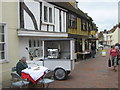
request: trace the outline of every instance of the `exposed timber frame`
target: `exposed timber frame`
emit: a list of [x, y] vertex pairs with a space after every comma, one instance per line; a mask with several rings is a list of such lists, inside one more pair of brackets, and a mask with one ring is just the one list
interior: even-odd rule
[[38, 27], [37, 22], [33, 14], [29, 9], [24, 2], [20, 2], [20, 28], [24, 28], [24, 9], [30, 17], [33, 23], [35, 30], [38, 30]]

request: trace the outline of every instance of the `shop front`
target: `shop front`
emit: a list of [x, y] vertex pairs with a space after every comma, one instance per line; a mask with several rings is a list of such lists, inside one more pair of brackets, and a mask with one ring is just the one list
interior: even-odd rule
[[77, 57], [75, 61], [78, 62], [76, 61], [83, 60], [90, 57], [90, 52], [89, 45], [88, 36], [83, 35], [79, 35], [69, 34], [70, 39], [71, 37], [74, 38], [75, 38], [75, 49], [76, 57]]

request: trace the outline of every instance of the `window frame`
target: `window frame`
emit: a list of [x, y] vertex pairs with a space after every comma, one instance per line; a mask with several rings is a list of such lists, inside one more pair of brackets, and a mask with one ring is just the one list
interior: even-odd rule
[[[45, 24], [54, 25], [54, 5], [52, 5], [46, 2], [42, 3], [42, 24]], [[47, 21], [45, 21], [44, 17], [45, 19], [44, 15], [45, 17], [44, 12], [44, 7], [47, 7], [47, 15], [48, 13], [47, 17]], [[49, 18], [50, 14], [49, 11], [51, 7], [52, 14], [51, 18], [52, 16], [52, 22], [50, 22], [50, 16]]]
[[[68, 26], [69, 28], [77, 29], [77, 16], [73, 14], [70, 13], [68, 14], [68, 21], [69, 23], [68, 23]], [[74, 24], [73, 23], [74, 22]], [[75, 24], [75, 25], [74, 25]]]
[[86, 31], [88, 30], [87, 25], [87, 21], [84, 19], [82, 19], [81, 22], [81, 30]]
[[[29, 47], [29, 51], [32, 51], [33, 52], [36, 49], [42, 50], [42, 55], [39, 56], [37, 57], [33, 57], [33, 61], [34, 59], [44, 59], [44, 41], [41, 40], [37, 38], [31, 38], [28, 40], [29, 45], [31, 45], [31, 47], [30, 46], [28, 46]], [[38, 40], [39, 40], [39, 44], [38, 44]], [[39, 51], [39, 55], [41, 51]], [[31, 41], [31, 44], [30, 44], [30, 41]], [[36, 42], [34, 43], [34, 42]], [[35, 46], [34, 46], [35, 45]], [[39, 45], [39, 46], [38, 46]], [[33, 49], [34, 49], [34, 50]], [[33, 50], [33, 51], [32, 50]], [[30, 58], [30, 57], [29, 57]]]
[[4, 34], [3, 32], [4, 36], [4, 42], [0, 42], [0, 44], [3, 43], [4, 43], [4, 50], [3, 53], [4, 51], [4, 56], [5, 58], [4, 59], [0, 59], [0, 63], [2, 63], [9, 62], [8, 57], [8, 28], [7, 23], [0, 23], [0, 26], [4, 26]]

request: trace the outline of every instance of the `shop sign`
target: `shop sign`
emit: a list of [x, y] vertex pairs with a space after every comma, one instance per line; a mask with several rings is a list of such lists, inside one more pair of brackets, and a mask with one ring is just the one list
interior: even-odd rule
[[92, 34], [90, 35], [93, 35], [97, 33], [94, 31], [89, 32]]

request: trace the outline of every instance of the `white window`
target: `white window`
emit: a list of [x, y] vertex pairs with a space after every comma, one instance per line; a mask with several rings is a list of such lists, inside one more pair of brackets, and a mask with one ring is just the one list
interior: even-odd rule
[[68, 27], [71, 28], [77, 28], [77, 16], [72, 14], [69, 14], [69, 16], [68, 21], [69, 19]]
[[[32, 55], [33, 59], [36, 58], [43, 58], [43, 41], [42, 41], [38, 39], [30, 39], [29, 42], [29, 50], [31, 55]], [[31, 57], [29, 58], [32, 59]]]
[[42, 16], [42, 20], [43, 24], [54, 24], [54, 6], [48, 3], [43, 3], [42, 6], [42, 13], [43, 11]]
[[87, 30], [87, 22], [83, 19], [82, 18], [82, 22], [81, 25], [82, 23], [81, 28], [83, 30]]
[[46, 6], [44, 6], [44, 22], [48, 22], [48, 11]]
[[6, 36], [7, 32], [6, 34], [7, 31], [6, 24], [0, 23], [0, 63], [3, 62], [7, 61], [7, 47], [6, 38], [7, 34]]
[[52, 8], [49, 8], [49, 22], [52, 23]]

